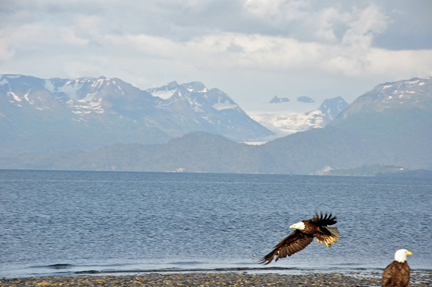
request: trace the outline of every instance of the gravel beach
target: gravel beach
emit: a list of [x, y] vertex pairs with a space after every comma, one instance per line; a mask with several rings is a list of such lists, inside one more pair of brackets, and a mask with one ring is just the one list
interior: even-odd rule
[[[131, 275], [111, 276], [81, 276], [36, 277], [18, 278], [2, 278], [0, 281], [0, 286], [381, 286], [380, 281], [380, 273], [370, 273], [366, 274], [356, 273], [338, 274], [340, 273], [318, 273], [299, 275], [284, 275], [268, 273], [264, 274], [251, 274], [229, 272], [225, 273], [155, 273]], [[432, 286], [432, 271], [421, 272], [414, 272], [411, 277], [411, 287], [418, 286]]]

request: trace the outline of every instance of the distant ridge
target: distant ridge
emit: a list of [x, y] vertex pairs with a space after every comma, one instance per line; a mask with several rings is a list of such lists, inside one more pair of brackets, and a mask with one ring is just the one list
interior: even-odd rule
[[42, 153], [72, 149], [89, 150], [115, 143], [163, 143], [174, 137], [178, 137], [193, 131], [202, 131], [222, 135], [234, 141], [252, 141], [261, 140], [273, 133], [252, 119], [226, 94], [218, 89], [207, 89], [203, 83], [197, 82], [182, 84], [172, 82], [165, 86], [143, 91], [117, 78], [107, 78], [102, 76], [98, 78], [85, 77], [76, 79], [44, 79], [20, 75], [0, 75], [0, 132], [2, 136], [0, 143], [0, 156], [23, 153]]
[[33, 154], [0, 158], [0, 168], [55, 169], [153, 171], [174, 172], [208, 172], [286, 174], [325, 174], [332, 170], [341, 169], [353, 169], [364, 166], [382, 165], [399, 167], [411, 170], [432, 170], [432, 78], [401, 81], [379, 85], [358, 98], [324, 128], [313, 129], [277, 139], [262, 145], [251, 146], [229, 140], [222, 136], [204, 132], [194, 132], [171, 140], [165, 144], [144, 145], [140, 144], [119, 144], [103, 147], [89, 152], [77, 151], [60, 152], [41, 155]]

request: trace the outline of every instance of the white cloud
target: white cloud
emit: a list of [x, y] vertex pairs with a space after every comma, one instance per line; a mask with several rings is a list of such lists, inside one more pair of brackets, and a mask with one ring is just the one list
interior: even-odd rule
[[347, 45], [357, 46], [361, 49], [371, 47], [373, 38], [378, 34], [384, 32], [387, 26], [387, 22], [388, 20], [386, 16], [382, 14], [377, 6], [372, 5], [359, 12], [356, 18], [353, 22], [348, 23], [349, 28], [343, 37], [342, 42]]
[[[353, 31], [348, 31], [349, 35], [355, 39], [354, 44], [347, 41], [335, 45], [312, 42], [302, 42], [292, 39], [259, 35], [247, 35], [235, 33], [221, 33], [195, 38], [186, 42], [177, 42], [169, 39], [144, 35], [110, 36], [106, 39], [112, 45], [116, 45], [123, 49], [134, 49], [138, 55], [151, 58], [155, 61], [176, 61], [201, 69], [207, 68], [216, 70], [225, 71], [232, 69], [250, 69], [283, 71], [293, 69], [319, 68], [331, 73], [342, 73], [348, 76], [377, 75], [390, 73], [397, 74], [399, 70], [401, 74], [420, 72], [423, 68], [423, 73], [428, 72], [428, 64], [432, 59], [430, 51], [390, 51], [374, 48], [369, 43], [370, 34], [366, 28], [362, 34], [358, 33], [353, 37]], [[228, 52], [234, 44], [238, 48], [236, 52]], [[394, 59], [406, 59], [402, 64]]]
[[54, 47], [58, 45], [63, 45], [82, 46], [88, 44], [89, 40], [77, 36], [73, 27], [69, 27], [45, 26], [47, 25], [37, 24], [28, 24], [18, 27], [7, 27], [0, 32], [4, 34], [5, 42], [11, 49], [18, 49], [24, 51], [28, 49], [33, 49], [39, 46], [50, 46]]
[[[252, 92], [270, 87], [284, 91], [307, 89], [309, 93], [324, 94], [324, 89], [317, 84], [311, 86], [311, 81], [323, 83], [322, 77], [336, 83], [353, 79], [357, 82], [378, 84], [380, 80], [394, 80], [432, 75], [432, 47], [422, 50], [394, 50], [374, 46], [375, 39], [386, 32], [392, 23], [392, 13], [384, 9], [379, 0], [349, 2], [342, 1], [234, 0], [185, 0], [131, 1], [127, 3], [113, 0], [103, 1], [58, 1], [50, 0], [3, 2], [0, 6], [0, 73], [10, 72], [43, 76], [56, 76], [69, 77], [106, 75], [119, 77], [128, 82], [146, 85], [152, 83], [167, 84], [163, 81], [186, 79], [191, 81], [215, 78], [218, 84], [221, 78], [239, 87], [233, 90], [244, 92], [245, 98], [250, 97]], [[340, 95], [335, 86], [333, 91], [327, 92]], [[296, 78], [288, 84], [287, 77]], [[365, 85], [363, 92], [373, 87]], [[245, 86], [251, 86], [247, 92]]]
[[92, 15], [78, 15], [74, 20], [74, 24], [73, 26], [77, 32], [77, 33], [87, 35], [94, 37], [98, 37], [99, 33], [101, 33], [101, 29], [103, 25], [103, 21], [100, 16]]
[[0, 31], [0, 62], [5, 61], [11, 60], [14, 57], [15, 53], [7, 43], [8, 39], [7, 40], [7, 36], [3, 35], [5, 34], [4, 31]]
[[396, 80], [408, 79], [417, 76], [423, 77], [432, 75], [432, 50], [419, 50], [415, 51], [411, 50], [394, 51], [390, 51], [382, 49], [372, 49], [371, 52], [367, 56], [368, 65], [365, 70], [373, 75], [385, 75]]
[[[279, 37], [273, 37], [258, 35], [246, 35], [234, 33], [221, 33], [217, 34], [195, 38], [187, 42], [178, 42], [167, 39], [145, 35], [110, 36], [107, 39], [112, 45], [132, 49], [146, 57], [150, 57], [154, 59], [174, 60], [179, 59], [185, 63], [189, 63], [198, 67], [206, 67], [219, 70], [226, 70], [234, 68], [248, 68], [269, 70], [274, 69], [278, 70], [313, 65], [317, 58], [321, 57], [320, 52], [320, 45], [315, 43], [302, 43], [294, 39], [287, 39]], [[229, 52], [230, 48], [234, 45], [239, 48], [237, 52]]]
[[309, 1], [296, 1], [274, 0], [270, 1], [264, 0], [246, 0], [243, 5], [247, 12], [259, 18], [264, 19], [269, 23], [273, 23], [273, 25], [281, 25], [295, 20], [300, 19], [305, 17], [307, 13], [305, 10], [309, 5]]
[[323, 9], [315, 18], [317, 27], [315, 34], [318, 39], [322, 39], [326, 41], [335, 43], [338, 42], [338, 38], [336, 35], [335, 31], [341, 24], [345, 25], [350, 20], [351, 16], [348, 12], [340, 12], [336, 9], [332, 7]]

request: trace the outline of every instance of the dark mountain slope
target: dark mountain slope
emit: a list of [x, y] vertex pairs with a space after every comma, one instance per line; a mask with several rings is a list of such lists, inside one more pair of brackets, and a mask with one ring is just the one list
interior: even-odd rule
[[70, 152], [60, 152], [42, 155], [23, 155], [12, 158], [0, 158], [0, 164], [1, 168], [50, 169], [87, 170], [116, 170], [139, 171], [184, 172], [244, 173], [264, 173], [270, 169], [261, 170], [262, 166], [270, 166], [273, 161], [270, 156], [257, 146], [250, 146], [234, 142], [220, 136], [202, 132], [195, 132], [172, 140], [165, 144], [151, 145], [129, 144], [118, 144], [102, 148], [89, 152], [74, 151]]
[[380, 151], [376, 158], [382, 164], [403, 166], [412, 169], [432, 167], [432, 78], [422, 79], [415, 78], [410, 80], [378, 85], [371, 91], [358, 98], [334, 121], [328, 125], [342, 130], [358, 133], [367, 133], [370, 138], [370, 151]]

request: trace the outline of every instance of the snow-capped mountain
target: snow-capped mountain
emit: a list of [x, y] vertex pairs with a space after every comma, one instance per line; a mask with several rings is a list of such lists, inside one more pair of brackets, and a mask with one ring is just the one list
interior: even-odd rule
[[232, 110], [243, 115], [245, 114], [242, 110], [228, 95], [217, 89], [208, 90], [202, 82], [193, 82], [180, 85], [174, 81], [165, 86], [158, 88], [154, 88], [146, 90], [155, 97], [163, 99], [164, 101], [160, 103], [160, 107], [169, 110], [178, 110], [178, 102], [187, 103], [189, 107], [198, 113], [212, 113], [215, 111]]
[[153, 97], [147, 93], [136, 88], [116, 78], [108, 79], [104, 77], [97, 78], [81, 78], [72, 80], [55, 78], [46, 80], [28, 76], [14, 75], [2, 75], [0, 78], [0, 95], [3, 100], [7, 100], [11, 103], [23, 108], [41, 110], [56, 110], [61, 106], [76, 115], [75, 120], [88, 120], [90, 116], [114, 113], [122, 114], [127, 106], [131, 109], [138, 108], [149, 108], [157, 103]]
[[339, 115], [344, 110], [348, 107], [348, 103], [341, 97], [337, 97], [330, 99], [326, 99], [317, 110], [305, 113], [291, 112], [250, 112], [249, 115], [252, 118], [274, 132], [279, 136], [286, 135], [311, 129], [312, 128], [322, 128]]
[[343, 111], [349, 106], [347, 102], [341, 97], [340, 96], [335, 98], [327, 99], [323, 102], [317, 111], [319, 111], [319, 113], [314, 113], [318, 116], [317, 117], [321, 118], [320, 123], [320, 127], [323, 127], [333, 120]]
[[104, 77], [98, 78], [81, 78], [73, 80], [55, 79], [45, 80], [44, 85], [45, 89], [49, 91], [55, 98], [71, 109], [74, 114], [81, 116], [81, 120], [91, 115], [114, 114], [134, 118], [132, 111], [138, 109], [143, 112], [152, 109], [157, 103], [150, 95], [119, 79], [114, 78], [108, 79]]
[[272, 134], [271, 132], [252, 119], [226, 94], [217, 88], [207, 89], [203, 83], [199, 82], [192, 82], [179, 85], [177, 82], [172, 82], [165, 86], [145, 90], [158, 100], [158, 108], [162, 109], [171, 113], [181, 122], [195, 130], [203, 130], [211, 133], [223, 135], [228, 138], [238, 141], [244, 141], [247, 139], [261, 139]]
[[432, 77], [426, 78], [415, 78], [408, 80], [403, 80], [395, 82], [385, 83], [378, 85], [372, 90], [357, 98], [341, 115], [341, 119], [345, 119], [351, 115], [360, 112], [385, 112], [389, 110], [396, 110], [412, 108], [427, 109], [432, 108]]
[[174, 82], [160, 88], [150, 89], [151, 93], [139, 89], [119, 79], [101, 77], [97, 78], [61, 79], [57, 78], [45, 79], [20, 75], [0, 75], [0, 131], [4, 136], [0, 143], [4, 145], [4, 151], [27, 142], [25, 151], [32, 152], [31, 142], [39, 142], [39, 152], [72, 148], [89, 149], [113, 143], [160, 143], [193, 131], [204, 131], [221, 135], [236, 141], [246, 141], [255, 140], [272, 134], [273, 133], [250, 118], [228, 95], [217, 89], [207, 89], [200, 81], [181, 85]]

